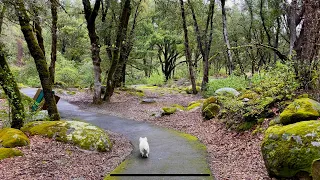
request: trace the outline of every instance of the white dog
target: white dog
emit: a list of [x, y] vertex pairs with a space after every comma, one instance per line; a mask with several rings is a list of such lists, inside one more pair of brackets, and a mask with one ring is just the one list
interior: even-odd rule
[[147, 139], [147, 137], [142, 138], [141, 136], [139, 139], [140, 144], [139, 145], [140, 152], [142, 157], [147, 157], [148, 159], [149, 153], [150, 152], [149, 145]]

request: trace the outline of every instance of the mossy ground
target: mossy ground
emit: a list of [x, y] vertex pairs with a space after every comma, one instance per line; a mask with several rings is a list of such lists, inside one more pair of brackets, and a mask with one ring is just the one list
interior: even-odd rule
[[314, 121], [304, 121], [284, 126], [274, 125], [276, 126], [269, 127], [265, 133], [265, 137], [262, 144], [262, 151], [263, 157], [265, 161], [266, 166], [270, 175], [274, 177], [285, 178], [289, 178], [294, 177], [297, 173], [302, 172], [306, 172], [311, 173], [311, 166], [314, 159], [320, 158], [320, 137], [317, 135], [320, 134], [320, 121]]
[[19, 150], [12, 148], [0, 148], [0, 160], [7, 158], [18, 156], [23, 156], [23, 153]]
[[5, 128], [0, 130], [0, 148], [1, 146], [4, 147], [9, 148], [21, 146], [25, 146], [30, 144], [30, 141], [26, 135], [21, 131], [17, 129], [9, 128]]

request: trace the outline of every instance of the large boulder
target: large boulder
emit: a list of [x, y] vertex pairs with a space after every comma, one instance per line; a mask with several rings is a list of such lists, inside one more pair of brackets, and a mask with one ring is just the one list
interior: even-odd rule
[[215, 94], [220, 95], [229, 95], [238, 96], [240, 93], [236, 90], [232, 88], [226, 87], [225, 88], [221, 88], [215, 91]]
[[271, 177], [282, 178], [292, 178], [302, 174], [311, 174], [311, 167], [314, 160], [320, 158], [320, 121], [313, 120], [311, 121], [304, 121], [284, 126], [274, 125], [276, 126], [269, 127], [265, 133], [265, 136], [261, 148], [264, 161], [269, 174]]
[[30, 141], [26, 135], [21, 131], [17, 129], [9, 128], [5, 128], [0, 130], [0, 147], [10, 148], [14, 147], [25, 146], [30, 144]]
[[22, 156], [23, 154], [20, 150], [13, 148], [0, 148], [0, 160], [7, 158], [18, 156]]
[[297, 99], [288, 106], [285, 109], [280, 115], [280, 122], [285, 125], [290, 124], [301, 121], [316, 119], [319, 117], [320, 117], [320, 103], [314, 100], [307, 98], [300, 98], [302, 99]]
[[112, 144], [107, 133], [102, 129], [98, 127], [88, 123], [77, 121], [37, 121], [26, 124], [21, 130], [32, 135], [41, 135], [46, 137], [53, 138], [59, 141], [71, 143], [83, 149], [95, 151], [100, 151], [102, 152], [111, 150]]

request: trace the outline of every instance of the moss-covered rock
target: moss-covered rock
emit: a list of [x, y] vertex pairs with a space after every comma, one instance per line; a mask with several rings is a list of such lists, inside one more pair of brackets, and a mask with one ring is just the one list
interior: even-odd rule
[[59, 141], [71, 143], [83, 149], [96, 151], [100, 151], [102, 152], [111, 150], [112, 144], [109, 139], [108, 134], [102, 129], [96, 126], [92, 125], [88, 123], [77, 121], [37, 121], [29, 123], [22, 128], [22, 131], [26, 132], [32, 135], [41, 135], [46, 137], [53, 138]]
[[188, 111], [192, 110], [201, 106], [201, 104], [199, 101], [198, 103], [194, 103], [188, 106], [187, 109]]
[[179, 110], [184, 111], [185, 109], [185, 107], [179, 104], [173, 104], [172, 107], [175, 107]]
[[[192, 94], [193, 93], [192, 86], [188, 86], [185, 90], [187, 94]], [[197, 93], [198, 92], [200, 92], [201, 88], [200, 86], [196, 86]]]
[[246, 91], [237, 99], [241, 100], [245, 98], [251, 99], [255, 99], [259, 98], [259, 97], [258, 93], [255, 92], [251, 90], [248, 90]]
[[201, 104], [206, 100], [204, 99], [198, 99], [200, 100], [190, 102], [189, 104], [188, 102], [188, 106], [190, 106], [197, 103], [201, 103]]
[[304, 121], [284, 126], [274, 125], [276, 126], [269, 127], [265, 133], [265, 136], [261, 148], [266, 167], [270, 176], [278, 178], [290, 178], [294, 177], [298, 174], [306, 172], [310, 174], [312, 162], [316, 159], [320, 158], [320, 121], [313, 120], [311, 121]]
[[219, 114], [220, 110], [220, 106], [218, 104], [212, 103], [208, 105], [207, 106], [202, 112], [202, 116], [206, 119], [212, 119], [212, 118], [217, 116]]
[[213, 96], [212, 96], [208, 98], [203, 101], [202, 111], [210, 104], [214, 103], [217, 104], [218, 102], [217, 98]]
[[178, 110], [177, 109], [176, 107], [164, 107], [162, 108], [163, 112], [163, 115], [169, 115], [174, 113]]
[[316, 119], [319, 117], [320, 117], [320, 103], [311, 99], [307, 98], [300, 98], [302, 99], [297, 99], [287, 107], [285, 109], [280, 115], [280, 122], [285, 125], [288, 124], [290, 124], [301, 121]]
[[23, 153], [21, 151], [14, 148], [0, 148], [0, 160], [4, 160], [2, 159], [18, 156], [23, 156]]
[[21, 131], [17, 129], [9, 128], [5, 128], [0, 130], [0, 147], [4, 147], [9, 148], [23, 146], [29, 145], [30, 141], [26, 135]]

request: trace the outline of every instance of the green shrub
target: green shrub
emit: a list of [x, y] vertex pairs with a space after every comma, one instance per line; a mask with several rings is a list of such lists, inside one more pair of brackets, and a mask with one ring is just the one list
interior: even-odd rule
[[161, 86], [165, 84], [164, 76], [162, 74], [154, 73], [153, 72], [150, 77], [146, 79], [148, 85], [152, 85]]
[[94, 82], [93, 66], [91, 61], [87, 61], [89, 62], [84, 62], [83, 64], [79, 66], [79, 74], [80, 78], [79, 83], [81, 87], [89, 87], [91, 83], [92, 85]]

